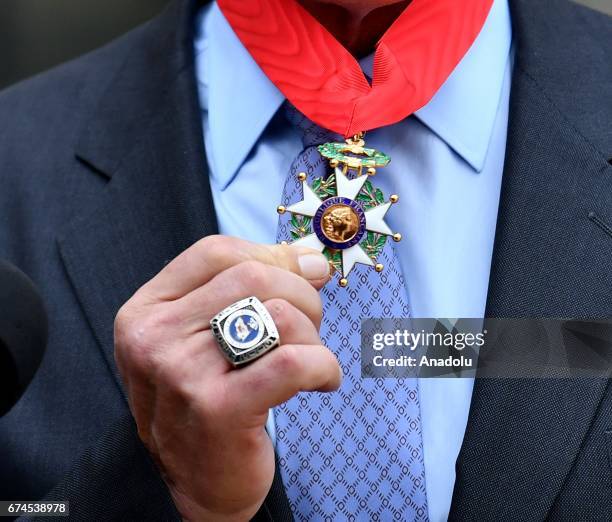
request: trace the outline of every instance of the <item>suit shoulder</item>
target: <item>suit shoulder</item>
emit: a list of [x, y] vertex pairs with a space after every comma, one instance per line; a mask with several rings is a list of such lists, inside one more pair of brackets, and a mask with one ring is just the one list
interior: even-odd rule
[[[609, 71], [612, 77], [612, 63], [609, 59], [610, 54], [612, 54], [612, 16], [598, 10], [593, 9], [587, 6], [566, 0], [568, 5], [568, 23], [574, 25], [574, 31], [577, 36], [581, 36], [590, 41], [592, 47], [583, 44], [579, 41], [570, 42], [566, 42], [567, 47], [575, 47], [579, 51], [589, 52], [592, 59], [601, 59], [602, 64], [607, 64], [606, 71]], [[598, 56], [593, 56], [592, 49], [601, 49], [602, 53]]]
[[581, 23], [588, 27], [595, 29], [599, 29], [612, 32], [612, 16], [599, 10], [594, 9], [585, 5], [570, 1], [569, 2], [569, 9], [580, 18]]

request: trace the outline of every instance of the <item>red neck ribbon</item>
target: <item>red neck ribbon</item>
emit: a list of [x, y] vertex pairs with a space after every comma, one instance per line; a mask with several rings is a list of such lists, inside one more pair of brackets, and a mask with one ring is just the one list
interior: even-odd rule
[[386, 32], [377, 44], [374, 58], [372, 86], [368, 82], [355, 58], [311, 15], [295, 0], [218, 0], [218, 5], [238, 37], [267, 76], [296, 108], [310, 119], [325, 128], [348, 137], [364, 131], [396, 123], [427, 104], [461, 60], [481, 31], [494, 0], [413, 0]]

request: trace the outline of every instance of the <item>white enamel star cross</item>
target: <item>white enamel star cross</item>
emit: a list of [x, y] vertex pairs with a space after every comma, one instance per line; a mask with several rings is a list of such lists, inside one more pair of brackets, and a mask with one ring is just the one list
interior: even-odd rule
[[[321, 252], [326, 248], [340, 251], [342, 262], [341, 286], [346, 286], [348, 275], [357, 263], [375, 267], [378, 272], [384, 267], [367, 254], [360, 244], [367, 231], [391, 237], [398, 242], [402, 236], [393, 233], [386, 223], [384, 218], [391, 204], [397, 202], [398, 196], [392, 196], [390, 200], [366, 210], [355, 200], [369, 176], [363, 175], [350, 180], [340, 167], [335, 167], [336, 196], [322, 200], [308, 184], [305, 175], [300, 175], [303, 192], [302, 200], [285, 208], [281, 206], [282, 211], [312, 218], [313, 232], [293, 242], [292, 244], [311, 248]], [[330, 227], [335, 225], [343, 231], [351, 226], [348, 240], [340, 240], [337, 235], [330, 235]], [[326, 219], [326, 214], [339, 208], [341, 213]], [[343, 215], [348, 221], [344, 222], [338, 217]], [[333, 228], [332, 233], [337, 234], [337, 230]]]

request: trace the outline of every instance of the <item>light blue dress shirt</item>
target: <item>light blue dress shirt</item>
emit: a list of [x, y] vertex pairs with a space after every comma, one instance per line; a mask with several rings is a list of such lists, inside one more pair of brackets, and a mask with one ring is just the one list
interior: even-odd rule
[[[495, 0], [488, 19], [474, 44], [432, 100], [412, 117], [392, 126], [367, 132], [367, 145], [388, 153], [393, 161], [376, 176], [376, 183], [386, 194], [399, 193], [400, 199], [386, 219], [392, 229], [403, 232], [403, 240], [397, 246], [414, 317], [484, 317], [506, 142], [511, 69], [511, 24], [507, 0]], [[195, 43], [197, 76], [211, 186], [221, 233], [266, 243], [274, 243], [278, 221], [276, 211], [291, 162], [303, 148], [298, 134], [277, 112], [284, 99], [242, 45], [214, 2], [202, 10], [198, 17]], [[472, 379], [420, 379], [419, 385], [427, 491], [430, 520], [439, 521], [447, 519], [455, 480], [455, 465], [465, 432], [473, 386]], [[366, 74], [371, 66], [371, 57], [360, 62]], [[272, 415], [267, 428], [274, 441], [274, 428]]]

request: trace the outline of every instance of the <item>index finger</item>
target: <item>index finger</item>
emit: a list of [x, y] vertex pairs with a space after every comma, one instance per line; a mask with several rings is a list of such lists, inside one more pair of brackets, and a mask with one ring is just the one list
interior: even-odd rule
[[218, 235], [204, 237], [184, 251], [169, 263], [153, 278], [141, 288], [142, 292], [156, 301], [169, 301], [178, 299], [208, 282], [217, 274], [233, 266], [246, 261], [254, 260], [290, 271], [303, 277], [319, 289], [328, 280], [330, 273], [330, 266], [325, 256], [316, 250], [288, 245], [264, 245], [233, 237]]

